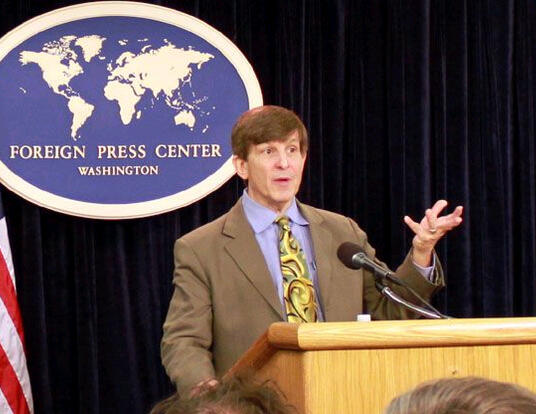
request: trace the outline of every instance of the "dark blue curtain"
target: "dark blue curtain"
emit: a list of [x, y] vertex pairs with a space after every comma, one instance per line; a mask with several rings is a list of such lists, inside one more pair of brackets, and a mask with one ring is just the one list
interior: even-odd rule
[[[536, 204], [534, 118], [536, 35], [536, 3], [532, 0], [423, 0], [419, 1], [297, 0], [188, 0], [152, 2], [197, 16], [230, 37], [249, 59], [259, 77], [266, 103], [288, 106], [302, 116], [310, 131], [311, 146], [300, 197], [302, 201], [354, 217], [368, 233], [381, 258], [396, 267], [411, 244], [411, 233], [401, 221], [405, 213], [419, 220], [424, 210], [440, 197], [465, 206], [464, 224], [441, 241], [438, 250], [447, 274], [448, 287], [434, 300], [441, 311], [457, 317], [515, 316], [536, 315], [535, 240]], [[213, 194], [191, 206], [155, 217], [122, 221], [100, 221], [66, 216], [40, 208], [3, 189], [4, 201], [15, 264], [19, 298], [27, 339], [27, 354], [37, 413], [147, 413], [152, 404], [173, 390], [158, 358], [161, 328], [171, 294], [172, 250], [174, 239], [224, 213], [240, 195], [243, 186], [235, 177]], [[0, 35], [39, 14], [77, 2], [16, 0], [0, 2]]]

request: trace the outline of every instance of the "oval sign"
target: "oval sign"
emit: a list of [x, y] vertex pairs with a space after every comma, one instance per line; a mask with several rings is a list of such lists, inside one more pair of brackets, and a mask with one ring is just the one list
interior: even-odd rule
[[122, 219], [154, 215], [190, 204], [218, 188], [234, 174], [231, 158], [230, 134], [233, 124], [243, 111], [262, 104], [261, 90], [251, 65], [234, 44], [218, 31], [194, 17], [164, 7], [140, 3], [111, 1], [88, 3], [63, 8], [32, 19], [0, 38], [0, 179], [4, 185], [31, 202], [66, 214], [101, 219]]

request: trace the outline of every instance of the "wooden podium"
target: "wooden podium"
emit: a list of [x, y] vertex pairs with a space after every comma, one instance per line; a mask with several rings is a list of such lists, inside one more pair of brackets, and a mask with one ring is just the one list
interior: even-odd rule
[[300, 324], [274, 323], [229, 371], [228, 375], [247, 371], [260, 379], [270, 378], [276, 382], [292, 404], [303, 414], [363, 413], [368, 414], [380, 414], [392, 398], [426, 380], [441, 377], [475, 375], [520, 384], [536, 392], [536, 318], [496, 318], [492, 319], [468, 319], [389, 321]]

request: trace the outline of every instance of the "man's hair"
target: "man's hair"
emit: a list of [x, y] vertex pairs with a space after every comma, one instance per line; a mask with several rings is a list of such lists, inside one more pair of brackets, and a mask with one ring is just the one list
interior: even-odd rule
[[208, 386], [198, 392], [195, 396], [181, 398], [177, 393], [158, 403], [152, 410], [150, 414], [297, 414], [295, 408], [287, 403], [286, 399], [273, 382], [267, 381], [260, 383], [252, 379], [246, 379], [237, 377], [224, 380], [215, 386]]
[[308, 138], [307, 131], [303, 123], [297, 115], [292, 111], [282, 107], [267, 105], [248, 110], [239, 117], [232, 130], [231, 139], [233, 154], [246, 161], [251, 146], [272, 141], [277, 141], [284, 140], [292, 133], [297, 131], [299, 140], [301, 153], [306, 154], [308, 147]]
[[383, 414], [521, 414], [531, 414], [536, 413], [536, 395], [527, 389], [515, 384], [495, 381], [489, 379], [474, 377], [464, 377], [462, 378], [446, 378], [423, 383], [412, 390], [392, 400]]

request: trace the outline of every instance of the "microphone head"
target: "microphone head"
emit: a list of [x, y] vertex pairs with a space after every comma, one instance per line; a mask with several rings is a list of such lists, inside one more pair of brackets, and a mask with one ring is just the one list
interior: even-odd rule
[[346, 266], [353, 269], [360, 268], [355, 266], [357, 265], [354, 260], [354, 256], [359, 253], [364, 253], [363, 248], [357, 244], [350, 242], [343, 242], [339, 247], [337, 251], [337, 256], [342, 263]]

